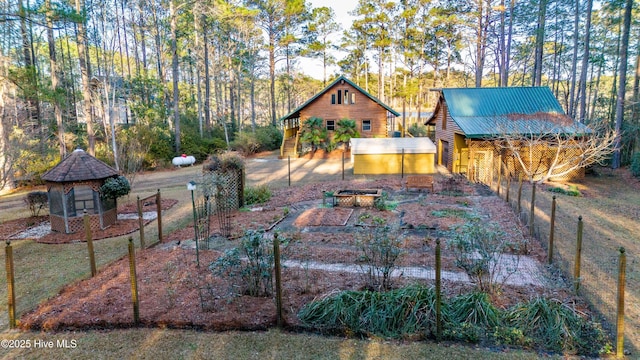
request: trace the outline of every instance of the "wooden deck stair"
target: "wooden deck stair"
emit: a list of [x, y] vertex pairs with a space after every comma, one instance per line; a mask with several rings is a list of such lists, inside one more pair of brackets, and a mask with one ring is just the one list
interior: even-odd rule
[[294, 150], [295, 144], [296, 137], [292, 137], [285, 140], [283, 149], [283, 153], [281, 157], [286, 159], [287, 157], [291, 156], [291, 158], [297, 158], [297, 154]]

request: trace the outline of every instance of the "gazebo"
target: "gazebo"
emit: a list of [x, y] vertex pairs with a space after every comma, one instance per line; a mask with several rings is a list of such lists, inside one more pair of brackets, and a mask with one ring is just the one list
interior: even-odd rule
[[43, 174], [42, 178], [46, 183], [49, 199], [51, 230], [66, 233], [74, 233], [84, 229], [83, 217], [85, 209], [89, 216], [91, 230], [104, 229], [115, 223], [117, 219], [117, 207], [115, 199], [105, 199], [100, 197], [100, 188], [107, 179], [118, 176], [118, 171], [80, 149], [76, 149], [53, 168]]

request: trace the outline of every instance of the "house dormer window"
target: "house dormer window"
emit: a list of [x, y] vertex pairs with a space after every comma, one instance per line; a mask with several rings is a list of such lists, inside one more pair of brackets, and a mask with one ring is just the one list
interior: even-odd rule
[[350, 95], [350, 104], [354, 104], [356, 103], [355, 98], [355, 94], [356, 96], [355, 92], [352, 92]]
[[336, 104], [336, 96], [337, 95], [333, 94], [331, 96], [331, 104], [333, 104], [331, 105]]
[[343, 91], [339, 90], [337, 92], [337, 104], [342, 104], [342, 92]]
[[344, 102], [345, 104], [349, 104], [350, 103], [349, 100], [350, 100], [349, 97], [349, 92], [348, 90], [344, 90]]

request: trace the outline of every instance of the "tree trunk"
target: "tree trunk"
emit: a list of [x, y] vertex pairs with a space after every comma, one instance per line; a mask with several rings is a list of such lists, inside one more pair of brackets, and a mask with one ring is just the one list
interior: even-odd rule
[[[152, 8], [155, 32], [154, 38], [157, 66], [158, 78], [163, 84], [165, 81], [164, 73], [162, 63], [162, 48], [161, 41], [160, 28], [158, 16], [157, 11], [153, 5]], [[170, 2], [173, 3], [173, 0]]]
[[203, 29], [203, 41], [204, 63], [205, 90], [204, 101], [204, 114], [205, 124], [208, 129], [212, 126], [211, 117], [210, 103], [211, 93], [209, 63], [209, 52], [207, 27], [204, 24]]
[[[15, 187], [12, 167], [12, 158], [9, 146], [9, 136], [7, 128], [11, 128], [4, 121], [8, 117], [6, 113], [7, 105], [5, 101], [7, 90], [7, 82], [3, 81], [0, 81], [0, 181], [1, 179], [0, 189], [12, 189]], [[5, 77], [9, 65], [5, 62], [9, 59], [3, 56], [0, 60], [0, 68], [2, 72], [1, 76]]]
[[64, 133], [65, 133], [60, 103], [57, 92], [59, 82], [58, 75], [58, 70], [53, 29], [53, 13], [50, 0], [45, 1], [47, 31], [47, 37], [49, 49], [50, 70], [51, 82], [51, 86], [53, 94], [53, 100], [54, 112], [57, 128], [57, 135], [59, 146], [59, 150], [60, 158], [63, 159], [66, 154], [66, 149]]
[[273, 28], [274, 24], [269, 24], [270, 31], [269, 32], [269, 65], [270, 87], [270, 91], [271, 123], [273, 126], [277, 126], [276, 117], [275, 86], [275, 50], [276, 46], [275, 31]]
[[177, 43], [177, 11], [175, 3], [175, 0], [170, 0], [170, 15], [171, 44], [172, 64], [173, 101], [173, 115], [175, 140], [175, 153], [179, 155], [181, 151], [180, 124], [179, 101], [179, 88], [178, 84], [179, 72], [178, 62]]
[[504, 0], [501, 0], [500, 5], [500, 21], [499, 44], [499, 83], [501, 87], [506, 87], [508, 82], [507, 80], [506, 61], [506, 52], [505, 15], [506, 9]]
[[28, 15], [22, 0], [18, 1], [20, 21], [20, 29], [25, 70], [29, 84], [21, 84], [25, 90], [25, 96], [28, 106], [29, 117], [31, 121], [30, 126], [35, 127], [40, 121], [40, 116], [39, 101], [37, 95], [37, 81], [36, 70], [31, 48], [32, 43], [27, 26]]
[[256, 119], [255, 98], [255, 75], [251, 74], [250, 85], [250, 98], [251, 116], [251, 120], [252, 132], [256, 133], [255, 132], [256, 128]]
[[616, 134], [615, 149], [614, 155], [612, 159], [612, 168], [617, 170], [621, 165], [621, 134], [623, 122], [626, 88], [627, 56], [629, 45], [629, 39], [631, 20], [631, 15], [633, 3], [633, 0], [626, 0], [622, 38], [622, 42], [620, 50], [619, 82], [618, 89], [616, 107], [615, 130]]
[[[632, 100], [633, 98], [632, 115], [633, 113], [632, 119], [636, 125], [640, 125], [640, 52], [639, 50], [636, 56], [635, 67], [635, 73], [633, 87], [633, 91]], [[636, 147], [640, 145], [636, 140]], [[640, 42], [639, 40], [638, 48], [640, 48]]]
[[548, 0], [540, 0], [539, 4], [538, 21], [538, 26], [536, 32], [535, 54], [534, 61], [534, 69], [533, 86], [541, 86], [543, 53], [545, 33], [545, 26], [547, 3]]
[[485, 53], [486, 49], [486, 39], [484, 35], [484, 29], [486, 25], [484, 23], [484, 0], [478, 0], [478, 18], [476, 40], [476, 57], [475, 80], [475, 87], [481, 87], [484, 64]]
[[[130, 57], [129, 54], [129, 45], [128, 40], [125, 14], [124, 3], [125, 0], [121, 0], [120, 6], [121, 4], [122, 20], [122, 26], [124, 30], [125, 53], [126, 57], [127, 69], [127, 77], [131, 77]], [[123, 72], [124, 74], [124, 70], [123, 68]]]
[[575, 119], [575, 110], [574, 112], [575, 104], [575, 98], [577, 66], [577, 59], [579, 39], [579, 31], [580, 5], [580, 0], [575, 0], [574, 5], [574, 31], [573, 52], [571, 66], [571, 82], [569, 98], [568, 115]]
[[[86, 51], [87, 44], [85, 22], [84, 18], [76, 23], [77, 27], [77, 41], [79, 64], [81, 71], [82, 83], [83, 87], [84, 115], [86, 123], [86, 127], [88, 144], [88, 153], [93, 156], [95, 153], [95, 135], [93, 127], [92, 99], [90, 85], [91, 70]], [[84, 14], [85, 10], [84, 0], [75, 0], [76, 11], [80, 14]]]
[[513, 22], [514, 14], [515, 0], [511, 0], [510, 4], [509, 21], [509, 26], [507, 40], [506, 48], [505, 65], [505, 82], [504, 86], [508, 86], [508, 80], [510, 69], [511, 47], [512, 43], [513, 29]]
[[585, 30], [584, 50], [583, 52], [582, 65], [579, 84], [580, 86], [580, 97], [578, 121], [585, 122], [586, 118], [586, 110], [587, 106], [586, 101], [586, 91], [587, 75], [589, 64], [589, 56], [591, 20], [593, 0], [587, 0], [587, 6]]
[[592, 96], [590, 101], [591, 105], [590, 115], [589, 117], [591, 118], [595, 117], [596, 105], [598, 97], [598, 91], [599, 89], [601, 76], [603, 68], [603, 64], [601, 62], [598, 68], [598, 72], [596, 78], [596, 82], [594, 86], [594, 91], [593, 96]]

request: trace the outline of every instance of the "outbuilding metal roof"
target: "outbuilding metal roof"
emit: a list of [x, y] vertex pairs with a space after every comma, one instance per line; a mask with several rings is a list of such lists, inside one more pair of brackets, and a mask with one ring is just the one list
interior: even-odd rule
[[432, 141], [426, 137], [418, 137], [414, 138], [407, 137], [403, 138], [352, 138], [350, 141], [351, 155], [364, 154], [400, 154], [403, 152], [407, 154], [415, 154], [436, 153], [436, 148]]
[[[454, 88], [441, 90], [441, 96], [446, 104], [450, 116], [468, 138], [484, 138], [510, 134], [537, 134], [555, 133], [576, 135], [580, 136], [590, 132], [583, 124], [573, 121], [564, 111], [553, 94], [548, 87], [501, 87], [499, 88]], [[432, 122], [436, 117], [431, 117], [428, 122]]]
[[66, 157], [54, 167], [42, 175], [42, 180], [53, 182], [77, 182], [91, 180], [99, 180], [104, 179], [118, 175], [118, 173], [115, 169], [80, 149], [76, 149], [71, 154]]

